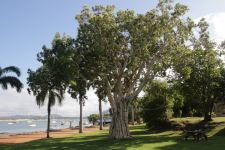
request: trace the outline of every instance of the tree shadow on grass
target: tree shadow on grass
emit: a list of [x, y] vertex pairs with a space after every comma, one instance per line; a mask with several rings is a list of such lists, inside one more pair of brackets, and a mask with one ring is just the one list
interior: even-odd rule
[[46, 139], [15, 145], [5, 145], [0, 146], [0, 149], [9, 150], [15, 149], [18, 150], [36, 150], [34, 149], [43, 150], [55, 150], [53, 149], [59, 150], [63, 149], [68, 150], [126, 150], [130, 148], [137, 149], [141, 146], [147, 144], [161, 143], [162, 142], [168, 141], [171, 139], [166, 135], [161, 135], [156, 137], [148, 134], [142, 135], [144, 136], [137, 135], [136, 134], [134, 139], [118, 140], [113, 140], [108, 138], [108, 134], [106, 133], [101, 133], [103, 134], [94, 135], [96, 134], [91, 135], [87, 135], [79, 137], [62, 138], [58, 138]]
[[195, 141], [191, 140], [187, 141], [179, 140], [174, 141], [174, 144], [173, 144], [162, 146], [157, 147], [155, 150], [224, 150], [225, 145], [224, 138], [217, 136], [218, 137], [214, 137], [207, 141]]
[[59, 150], [128, 150], [132, 149], [143, 150], [223, 150], [225, 146], [224, 137], [216, 136], [208, 140], [210, 141], [201, 141], [197, 142], [192, 140], [185, 141], [182, 139], [182, 135], [178, 134], [181, 132], [174, 131], [176, 132], [170, 131], [153, 134], [147, 134], [144, 126], [135, 126], [131, 128], [131, 133], [134, 137], [133, 139], [119, 140], [113, 140], [108, 138], [108, 133], [104, 131], [102, 132], [93, 133], [89, 134], [85, 134], [77, 136], [65, 138], [56, 138], [44, 139], [27, 143], [14, 145], [0, 145], [0, 150]]
[[215, 134], [214, 136], [223, 136], [225, 139], [225, 127], [221, 127], [223, 128], [216, 133]]
[[[225, 137], [224, 139], [225, 133], [225, 126], [224, 122], [209, 122], [205, 123], [203, 122], [199, 122], [200, 126], [197, 128], [202, 128], [203, 126], [206, 128], [204, 128], [207, 133], [209, 136], [209, 137], [208, 141], [200, 140], [202, 141], [187, 140], [189, 141], [179, 140], [175, 140], [175, 143], [170, 145], [162, 146], [161, 146], [155, 149], [158, 150], [224, 150], [225, 148]], [[204, 125], [207, 124], [207, 126]]]

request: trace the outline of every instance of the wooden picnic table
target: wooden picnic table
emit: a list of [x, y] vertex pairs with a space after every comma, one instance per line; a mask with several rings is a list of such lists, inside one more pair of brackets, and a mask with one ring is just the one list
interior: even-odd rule
[[196, 130], [183, 131], [185, 132], [185, 134], [184, 139], [187, 140], [188, 140], [189, 137], [193, 137], [194, 139], [194, 140], [198, 141], [202, 139], [207, 140], [208, 140], [208, 138], [204, 131], [203, 131], [200, 129]]

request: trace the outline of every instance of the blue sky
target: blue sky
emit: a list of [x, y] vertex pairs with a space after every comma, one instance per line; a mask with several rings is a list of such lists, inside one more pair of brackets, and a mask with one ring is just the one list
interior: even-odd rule
[[[77, 23], [74, 16], [79, 13], [84, 5], [92, 6], [101, 4], [102, 5], [115, 5], [117, 9], [132, 9], [139, 13], [143, 13], [155, 7], [158, 1], [159, 0], [1, 0], [0, 3], [0, 66], [3, 67], [11, 65], [17, 66], [21, 69], [22, 73], [21, 79], [23, 83], [26, 83], [27, 71], [28, 68], [35, 69], [38, 67], [38, 63], [36, 59], [36, 55], [44, 44], [49, 46], [56, 32], [65, 33], [73, 37], [77, 36], [76, 35]], [[222, 33], [225, 33], [223, 23], [221, 26], [220, 22], [225, 22], [225, 13], [225, 0], [175, 0], [175, 2], [179, 2], [188, 5], [190, 10], [187, 15], [194, 19], [206, 16], [210, 24], [212, 24], [211, 30], [213, 36], [215, 33], [215, 39], [224, 37]], [[8, 114], [15, 113], [26, 113], [26, 109], [17, 109], [20, 105], [25, 103], [29, 107], [35, 105], [33, 97], [28, 96], [25, 89], [22, 94], [17, 94], [14, 90], [4, 91], [3, 92], [0, 87], [0, 103], [2, 104], [9, 99], [14, 99], [15, 103]], [[0, 106], [0, 116], [3, 111], [7, 113], [6, 107], [2, 109]], [[28, 100], [32, 101], [32, 104], [27, 104]], [[5, 104], [10, 108], [10, 103]], [[91, 93], [93, 100], [96, 99]], [[69, 105], [69, 102], [64, 105]], [[16, 102], [18, 98], [20, 101]], [[63, 107], [59, 109], [65, 109]]]
[[[25, 83], [27, 75], [26, 73], [28, 68], [32, 68], [33, 69], [37, 68], [38, 64], [36, 60], [36, 55], [41, 49], [43, 44], [50, 45], [51, 41], [54, 36], [55, 32], [65, 33], [75, 38], [76, 34], [77, 23], [75, 19], [75, 15], [79, 13], [84, 5], [92, 6], [101, 4], [102, 5], [115, 5], [117, 9], [132, 9], [139, 13], [143, 13], [146, 11], [155, 7], [157, 3], [157, 0], [36, 0], [38, 1], [30, 0], [0, 0], [0, 39], [1, 43], [0, 50], [0, 64], [2, 67], [10, 65], [15, 65], [21, 68], [22, 74], [21, 80]], [[184, 0], [180, 1], [176, 0], [175, 2], [180, 2], [185, 4], [189, 6], [190, 10], [188, 14], [189, 15], [194, 18], [198, 18], [207, 14], [218, 12], [225, 11], [225, 0]]]

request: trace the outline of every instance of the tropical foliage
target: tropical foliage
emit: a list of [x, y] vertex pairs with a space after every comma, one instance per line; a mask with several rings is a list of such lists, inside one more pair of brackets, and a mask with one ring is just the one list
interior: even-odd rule
[[47, 123], [47, 138], [49, 138], [50, 127], [50, 123], [51, 107], [55, 105], [56, 101], [61, 105], [62, 104], [63, 96], [63, 89], [61, 89], [57, 88], [51, 80], [51, 75], [48, 69], [48, 68], [43, 67], [41, 68], [40, 68], [34, 72], [30, 70], [28, 72], [29, 76], [28, 79], [28, 83], [29, 87], [28, 91], [32, 91], [34, 96], [36, 97], [36, 101], [38, 106], [43, 106], [46, 100], [48, 100], [47, 105], [48, 120]]
[[38, 54], [38, 61], [42, 63], [42, 66], [35, 71], [33, 71], [29, 69], [28, 72], [28, 76], [27, 81], [29, 88], [28, 87], [28, 92], [32, 92], [35, 97], [36, 97], [36, 101], [39, 106], [42, 106], [47, 98], [48, 98], [48, 102], [47, 107], [48, 115], [47, 134], [47, 138], [49, 137], [50, 125], [50, 119], [51, 107], [57, 102], [62, 105], [63, 95], [69, 83], [68, 80], [73, 73], [73, 69], [71, 69], [73, 66], [71, 62], [73, 61], [73, 52], [72, 54], [73, 47], [73, 43], [71, 39], [65, 36], [61, 38], [60, 37], [57, 33], [52, 43], [52, 47], [51, 49], [46, 47], [47, 46], [43, 46], [43, 51]]
[[[17, 92], [20, 92], [23, 87], [23, 85], [19, 79], [17, 78], [18, 77], [21, 75], [20, 69], [14, 66], [8, 66], [10, 67], [1, 68], [0, 66], [0, 84], [2, 87], [2, 89], [7, 90], [9, 85], [13, 88], [16, 88]], [[17, 77], [14, 76], [8, 75], [6, 74], [10, 73], [8, 74], [13, 73], [17, 75]]]

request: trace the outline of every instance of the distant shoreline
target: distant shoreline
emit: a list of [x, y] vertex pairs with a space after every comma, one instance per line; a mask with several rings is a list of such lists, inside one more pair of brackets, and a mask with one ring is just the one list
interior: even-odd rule
[[43, 121], [47, 119], [1, 119], [0, 118], [0, 122], [14, 122], [27, 121], [36, 121], [34, 120], [42, 121], [43, 120]]

